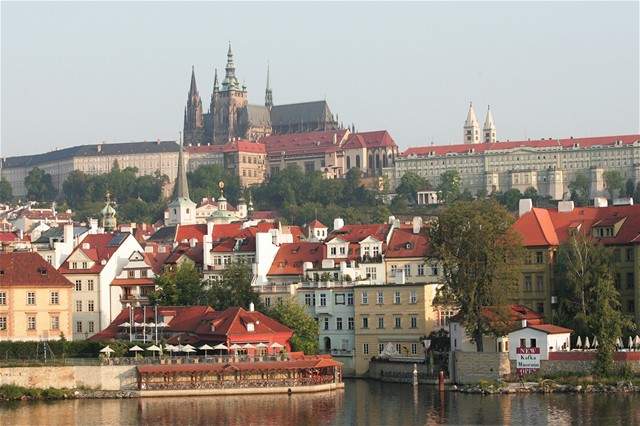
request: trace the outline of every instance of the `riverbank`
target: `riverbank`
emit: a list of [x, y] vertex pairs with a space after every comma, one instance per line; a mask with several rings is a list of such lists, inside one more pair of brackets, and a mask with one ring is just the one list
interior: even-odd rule
[[635, 385], [629, 381], [619, 381], [614, 384], [605, 384], [598, 382], [591, 384], [571, 384], [558, 382], [551, 380], [544, 380], [541, 382], [531, 382], [509, 383], [505, 382], [497, 383], [482, 383], [478, 385], [456, 386], [456, 385], [449, 387], [449, 390], [456, 392], [487, 395], [500, 394], [541, 393], [573, 393], [578, 394], [601, 393], [640, 393], [640, 385]]
[[52, 400], [77, 399], [111, 399], [134, 398], [139, 398], [140, 394], [136, 391], [113, 391], [82, 389], [61, 389], [49, 388], [45, 389], [37, 388], [29, 388], [11, 385], [2, 385], [0, 388], [0, 401], [30, 401], [39, 400], [43, 401]]

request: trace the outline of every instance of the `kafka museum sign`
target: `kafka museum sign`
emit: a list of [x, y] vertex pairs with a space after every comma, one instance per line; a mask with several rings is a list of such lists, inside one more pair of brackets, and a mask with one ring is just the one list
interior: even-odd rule
[[531, 374], [537, 372], [540, 368], [540, 348], [536, 347], [531, 348], [523, 347], [516, 347], [516, 370], [519, 375], [526, 375]]

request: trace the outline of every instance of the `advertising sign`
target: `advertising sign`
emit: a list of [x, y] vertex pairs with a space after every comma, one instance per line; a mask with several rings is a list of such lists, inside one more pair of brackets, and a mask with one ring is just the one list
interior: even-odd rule
[[534, 348], [520, 347], [516, 347], [516, 370], [519, 375], [526, 375], [534, 373], [538, 371], [540, 367], [540, 348], [536, 347]]

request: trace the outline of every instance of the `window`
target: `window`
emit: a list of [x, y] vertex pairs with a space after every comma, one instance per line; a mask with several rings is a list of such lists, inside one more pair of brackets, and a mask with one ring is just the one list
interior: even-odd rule
[[536, 290], [539, 291], [544, 291], [544, 277], [541, 275], [537, 275], [536, 278]]
[[526, 340], [525, 338], [521, 338], [520, 341], [520, 346], [518, 346], [522, 348], [526, 347]]
[[424, 276], [425, 274], [425, 266], [424, 264], [421, 264], [417, 265], [417, 275], [420, 276]]
[[36, 292], [27, 292], [27, 304], [30, 305], [34, 305], [36, 304], [35, 293]]
[[340, 246], [339, 248], [339, 252], [341, 256], [347, 255], [346, 254], [346, 248], [344, 246]]
[[88, 263], [86, 262], [82, 262], [82, 269], [88, 269]]
[[402, 347], [400, 343], [396, 343], [395, 347], [397, 352], [401, 354], [402, 354]]
[[71, 268], [69, 269], [77, 269], [77, 262], [73, 262], [71, 264]]
[[541, 251], [537, 251], [536, 254], [536, 263], [539, 264], [543, 263], [543, 252]]
[[143, 278], [147, 278], [148, 276], [148, 272], [145, 268], [145, 270], [141, 270], [141, 277]]
[[315, 306], [315, 302], [316, 302], [315, 298], [315, 294], [305, 294], [305, 305], [310, 306]]
[[410, 328], [414, 329], [418, 327], [418, 320], [417, 316], [410, 316]]
[[75, 283], [75, 290], [78, 291], [82, 291], [82, 284], [81, 280], [76, 280]]
[[342, 330], [343, 328], [343, 321], [341, 317], [337, 317], [339, 318], [336, 318], [336, 329], [338, 330]]
[[349, 317], [348, 320], [348, 328], [349, 330], [353, 330], [354, 328], [354, 319], [353, 317]]
[[397, 270], [397, 265], [391, 265], [390, 270], [390, 276], [396, 276]]
[[369, 345], [368, 343], [364, 343], [363, 346], [363, 355], [368, 355], [369, 353]]
[[327, 304], [327, 298], [325, 293], [321, 293], [323, 294], [320, 294], [320, 306], [326, 306]]
[[431, 275], [433, 276], [437, 276], [439, 272], [438, 270], [438, 266], [436, 264], [432, 264], [434, 265], [431, 265]]
[[614, 284], [616, 289], [621, 289], [621, 275], [620, 273], [616, 273], [615, 275]]
[[401, 302], [401, 296], [400, 291], [395, 291], [394, 294], [394, 304], [400, 304]]
[[59, 304], [59, 292], [57, 291], [52, 291], [50, 294], [50, 304], [55, 305]]
[[7, 328], [7, 318], [3, 316], [1, 317], [0, 318], [0, 330], [6, 330]]
[[417, 355], [417, 345], [416, 343], [412, 343], [411, 346], [411, 355]]
[[338, 305], [344, 305], [345, 303], [345, 295], [341, 293], [337, 294], [335, 294], [335, 304]]
[[627, 249], [626, 250], [626, 261], [630, 262], [634, 260], [634, 255], [633, 248], [629, 248]]
[[347, 305], [349, 306], [353, 306], [354, 304], [354, 297], [353, 293], [348, 293], [347, 296]]
[[269, 297], [265, 297], [264, 300], [264, 304], [266, 307], [270, 307], [271, 305], [271, 298]]
[[94, 291], [94, 281], [93, 279], [89, 279], [87, 282], [87, 290], [90, 291]]
[[368, 304], [368, 292], [363, 292], [361, 295], [361, 304]]
[[128, 278], [135, 278], [135, 271], [133, 270], [129, 270], [128, 273]]
[[635, 301], [633, 300], [628, 300], [627, 303], [627, 311], [630, 313], [634, 313], [635, 311]]
[[330, 247], [330, 254], [332, 255], [336, 255], [337, 253], [337, 248], [335, 246], [331, 246], [333, 247]]
[[57, 316], [51, 316], [50, 327], [51, 330], [59, 330], [59, 317]]
[[450, 321], [451, 317], [455, 315], [453, 310], [443, 310], [445, 311], [440, 311], [440, 326], [443, 327], [448, 326]]
[[530, 347], [532, 348], [536, 348], [537, 346], [537, 339], [535, 338], [531, 338], [530, 341]]
[[46, 261], [51, 264], [53, 263], [53, 259], [52, 255], [47, 255], [46, 257]]
[[36, 328], [36, 317], [34, 316], [31, 316], [27, 317], [27, 329], [30, 330], [35, 330]]
[[6, 305], [7, 303], [7, 293], [5, 292], [0, 292], [0, 305]]
[[81, 333], [83, 332], [83, 328], [82, 323], [81, 321], [77, 321], [76, 324], [76, 331], [77, 333]]
[[416, 304], [418, 300], [417, 298], [417, 294], [415, 290], [411, 290], [410, 292], [409, 303], [412, 304]]
[[384, 293], [382, 291], [378, 291], [377, 294], [377, 304], [380, 305], [384, 304]]
[[629, 289], [633, 289], [635, 286], [634, 277], [634, 273], [630, 272], [631, 273], [627, 273], [627, 288]]
[[384, 350], [384, 343], [378, 343], [378, 354], [382, 354]]
[[402, 328], [401, 319], [403, 319], [399, 316], [395, 316], [397, 317], [394, 317], [394, 328], [398, 329]]
[[407, 277], [411, 276], [411, 265], [409, 264], [405, 264], [404, 266], [405, 276]]
[[375, 267], [367, 267], [366, 270], [367, 277], [371, 279], [372, 280], [376, 280], [377, 278], [377, 268]]
[[80, 300], [76, 301], [76, 312], [82, 312], [82, 301], [78, 301]]
[[329, 330], [329, 318], [327, 317], [326, 316], [323, 320], [323, 330]]
[[369, 327], [369, 318], [367, 317], [363, 317], [362, 320], [362, 328], [364, 329], [368, 329]]
[[544, 314], [544, 304], [543, 302], [539, 302], [537, 303], [537, 307], [536, 309], [538, 313], [543, 314]]
[[94, 302], [93, 300], [89, 300], [87, 303], [87, 311], [92, 312], [94, 311]]
[[527, 292], [531, 292], [532, 290], [532, 279], [530, 275], [526, 275], [525, 277], [524, 275], [524, 291]]
[[377, 328], [382, 329], [384, 328], [384, 316], [378, 316], [377, 319]]

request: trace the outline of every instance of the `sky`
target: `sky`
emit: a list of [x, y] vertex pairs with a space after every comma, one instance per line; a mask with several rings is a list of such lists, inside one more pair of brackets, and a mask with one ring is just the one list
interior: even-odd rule
[[270, 66], [274, 105], [325, 99], [340, 122], [359, 131], [388, 130], [402, 151], [414, 146], [462, 144], [463, 126], [471, 101], [481, 127], [490, 104], [499, 141], [640, 134], [640, 2], [509, 1], [335, 2], [88, 2], [1, 2], [0, 108], [0, 155], [6, 157], [39, 153], [85, 144], [179, 139], [193, 65], [203, 108], [207, 112], [216, 67], [222, 81], [229, 42], [232, 46], [237, 77], [247, 85], [249, 104], [264, 104], [267, 67]]

